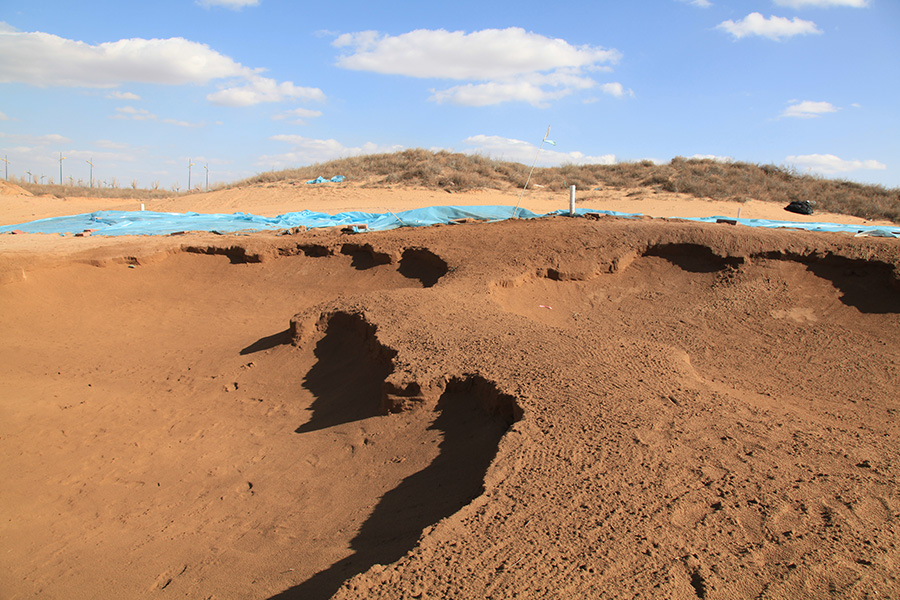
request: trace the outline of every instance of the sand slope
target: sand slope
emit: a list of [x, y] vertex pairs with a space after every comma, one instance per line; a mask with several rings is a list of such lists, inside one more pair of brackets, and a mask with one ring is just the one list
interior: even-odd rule
[[900, 596], [900, 489], [898, 485], [900, 357], [900, 246], [893, 240], [645, 220], [555, 218], [353, 234], [330, 230], [291, 235], [187, 236], [117, 240], [31, 237], [1, 253], [0, 328], [0, 475], [6, 483], [0, 491], [0, 590], [9, 598], [436, 598], [855, 598]]

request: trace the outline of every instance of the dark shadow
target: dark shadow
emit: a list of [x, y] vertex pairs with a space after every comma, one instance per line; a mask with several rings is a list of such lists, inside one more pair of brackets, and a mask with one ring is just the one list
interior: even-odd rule
[[359, 270], [366, 270], [381, 265], [390, 264], [391, 258], [388, 254], [375, 251], [370, 244], [354, 244], [346, 243], [341, 248], [341, 254], [352, 256], [351, 266]]
[[411, 279], [418, 279], [425, 288], [434, 286], [441, 277], [447, 273], [449, 269], [447, 263], [440, 257], [427, 249], [415, 248], [410, 248], [403, 251], [398, 270], [401, 275]]
[[292, 340], [290, 327], [284, 331], [261, 338], [252, 344], [244, 348], [240, 351], [240, 355], [246, 355], [270, 349], [282, 345], [290, 344]]
[[724, 258], [715, 254], [709, 247], [697, 244], [676, 243], [661, 244], [650, 247], [643, 256], [653, 256], [662, 258], [685, 271], [696, 273], [713, 273], [740, 266], [744, 260], [738, 257], [730, 257]]
[[300, 245], [299, 248], [306, 257], [324, 257], [333, 255], [333, 251], [328, 247], [318, 244], [308, 244], [304, 245]]
[[188, 246], [184, 250], [189, 253], [213, 255], [223, 255], [227, 257], [232, 264], [237, 264], [260, 263], [262, 259], [259, 254], [248, 253], [247, 249], [241, 246]]
[[317, 361], [307, 374], [302, 385], [316, 397], [311, 407], [312, 416], [309, 421], [296, 429], [296, 433], [304, 433], [383, 414], [381, 407], [383, 383], [393, 368], [391, 361], [396, 352], [381, 345], [375, 337], [375, 328], [358, 315], [336, 313], [329, 322], [323, 338], [318, 342], [314, 351]]
[[817, 276], [829, 281], [841, 291], [840, 300], [846, 305], [857, 308], [860, 312], [877, 314], [900, 313], [900, 284], [894, 275], [894, 267], [888, 263], [833, 256], [829, 256], [821, 260], [807, 263], [806, 268]]
[[520, 413], [514, 398], [499, 393], [491, 383], [479, 378], [452, 381], [437, 404], [438, 415], [429, 429], [442, 432], [439, 454], [428, 467], [404, 479], [399, 486], [384, 495], [351, 543], [354, 553], [304, 582], [273, 597], [280, 600], [323, 600], [332, 596], [346, 580], [376, 564], [390, 564], [404, 556], [415, 544], [425, 528], [456, 512], [482, 493], [485, 473], [495, 455], [501, 438]]

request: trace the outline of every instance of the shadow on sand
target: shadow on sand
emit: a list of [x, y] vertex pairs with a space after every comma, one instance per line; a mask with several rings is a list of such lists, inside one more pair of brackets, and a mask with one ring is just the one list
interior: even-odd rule
[[[345, 581], [377, 564], [389, 564], [398, 560], [413, 548], [425, 528], [456, 512], [482, 492], [485, 473], [495, 455], [501, 438], [519, 414], [514, 398], [498, 393], [491, 382], [475, 377], [451, 382], [435, 407], [436, 417], [428, 428], [442, 434], [438, 456], [424, 469], [406, 478], [396, 487], [383, 496], [351, 542], [352, 554], [300, 584], [276, 595], [273, 599], [321, 600], [331, 597]], [[357, 401], [379, 407], [375, 398], [344, 395], [332, 396], [323, 384], [328, 381], [327, 372], [340, 371], [348, 354], [339, 352], [335, 339], [324, 342], [318, 362], [335, 363], [315, 366], [306, 381], [317, 396], [316, 416], [297, 431], [311, 431], [358, 418], [371, 412], [368, 408], [357, 412], [351, 405]], [[384, 374], [383, 367], [365, 366], [366, 360], [356, 360], [368, 387]], [[344, 373], [344, 379], [360, 382], [356, 374]], [[349, 411], [353, 419], [336, 418], [341, 411]], [[339, 403], [339, 410], [323, 406], [334, 400]]]

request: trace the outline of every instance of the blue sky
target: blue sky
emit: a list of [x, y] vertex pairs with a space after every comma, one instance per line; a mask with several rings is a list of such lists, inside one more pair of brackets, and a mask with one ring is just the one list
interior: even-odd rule
[[218, 183], [234, 181], [264, 171], [298, 166], [359, 154], [419, 147], [480, 154], [530, 164], [548, 128], [555, 146], [545, 145], [538, 164], [601, 163], [697, 156], [794, 166], [800, 171], [900, 188], [900, 2], [893, 0], [703, 0], [426, 2], [401, 0], [388, 3], [336, 0], [312, 3], [289, 0], [157, 0], [150, 2], [39, 0], [0, 0], [0, 154], [10, 175], [58, 180], [61, 154], [64, 179], [88, 182], [91, 164], [96, 182], [186, 189], [190, 170], [192, 186]]

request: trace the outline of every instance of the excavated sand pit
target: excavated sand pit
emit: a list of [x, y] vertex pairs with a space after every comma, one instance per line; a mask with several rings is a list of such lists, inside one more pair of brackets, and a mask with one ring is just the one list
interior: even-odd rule
[[5, 518], [0, 529], [0, 589], [10, 598], [428, 598], [638, 598], [833, 598], [898, 597], [900, 565], [900, 246], [893, 240], [669, 222], [554, 218], [355, 234], [327, 231], [223, 237], [204, 234], [136, 240], [3, 257], [0, 290], [0, 397], [0, 500]]

